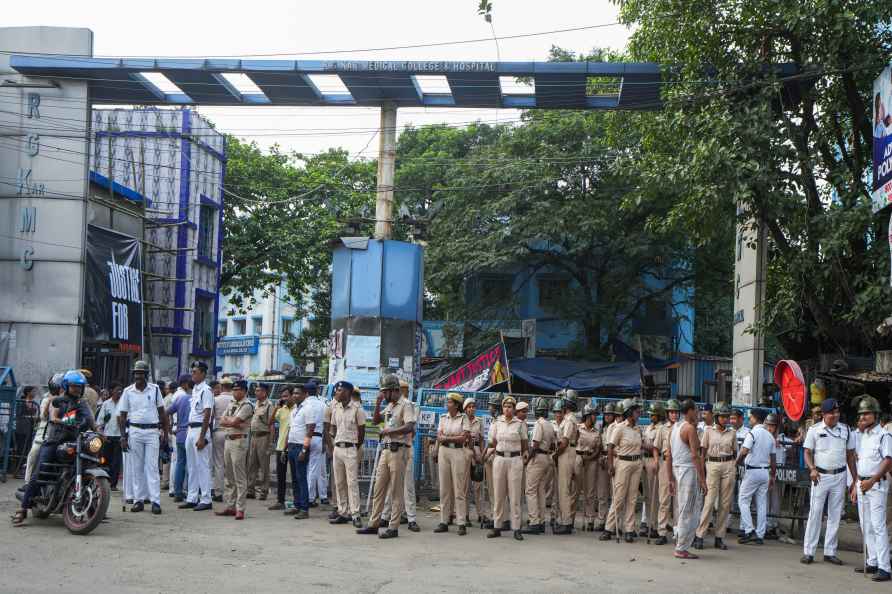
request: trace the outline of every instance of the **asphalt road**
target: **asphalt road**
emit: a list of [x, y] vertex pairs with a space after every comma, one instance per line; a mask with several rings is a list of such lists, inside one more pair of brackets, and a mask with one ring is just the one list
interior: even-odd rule
[[21, 480], [0, 485], [0, 593], [57, 592], [126, 593], [171, 592], [196, 593], [309, 591], [370, 592], [591, 592], [796, 592], [889, 592], [889, 584], [875, 584], [853, 573], [853, 566], [861, 562], [860, 553], [839, 552], [846, 565], [840, 568], [819, 562], [811, 566], [800, 565], [801, 548], [772, 541], [761, 547], [739, 545], [729, 538], [730, 551], [704, 550], [700, 560], [683, 562], [673, 558], [671, 546], [648, 546], [642, 538], [636, 544], [601, 543], [591, 534], [579, 532], [569, 536], [528, 536], [522, 543], [506, 537], [491, 540], [477, 527], [461, 538], [456, 533], [432, 534], [437, 515], [419, 509], [422, 533], [414, 534], [402, 527], [399, 539], [383, 541], [373, 536], [357, 536], [351, 526], [330, 526], [325, 518], [329, 510], [312, 509], [310, 520], [297, 521], [266, 509], [267, 502], [249, 501], [246, 521], [217, 517], [208, 512], [179, 511], [165, 495], [163, 515], [123, 512], [116, 493], [108, 520], [87, 537], [70, 536], [59, 517], [41, 521], [29, 517], [27, 528], [13, 528], [6, 518], [19, 505], [13, 495]]

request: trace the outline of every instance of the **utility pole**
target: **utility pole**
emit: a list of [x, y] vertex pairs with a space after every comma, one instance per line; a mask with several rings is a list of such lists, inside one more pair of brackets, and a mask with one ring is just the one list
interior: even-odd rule
[[375, 238], [381, 240], [390, 239], [392, 235], [393, 219], [393, 208], [394, 192], [396, 124], [397, 106], [389, 102], [381, 106], [379, 138], [379, 150], [377, 176], [377, 185]]

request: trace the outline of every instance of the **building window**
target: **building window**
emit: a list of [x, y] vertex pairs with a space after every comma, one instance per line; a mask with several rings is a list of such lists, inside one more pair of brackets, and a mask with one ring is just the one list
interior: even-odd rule
[[213, 334], [214, 326], [214, 302], [212, 299], [196, 297], [195, 322], [195, 345], [197, 350], [206, 352], [211, 351], [214, 343], [214, 338]]
[[678, 384], [678, 368], [672, 367], [667, 370], [667, 379], [668, 383], [673, 384]]
[[199, 257], [212, 259], [214, 240], [214, 235], [215, 219], [217, 212], [215, 208], [207, 205], [200, 205], [199, 210], [198, 239], [197, 253]]
[[484, 306], [505, 306], [510, 302], [512, 293], [512, 277], [508, 275], [493, 275], [481, 277], [479, 282], [480, 292], [480, 303]]
[[262, 317], [253, 317], [252, 320], [252, 325], [251, 334], [262, 335]]
[[218, 337], [223, 337], [227, 336], [227, 321], [223, 320], [218, 323]]
[[293, 334], [294, 319], [288, 319], [282, 318], [282, 336], [288, 336]]
[[239, 319], [237, 320], [233, 320], [234, 335], [242, 336], [247, 334], [247, 319]]
[[554, 312], [558, 310], [568, 291], [570, 282], [568, 278], [541, 276], [537, 278], [539, 294], [538, 299], [539, 306], [542, 310]]

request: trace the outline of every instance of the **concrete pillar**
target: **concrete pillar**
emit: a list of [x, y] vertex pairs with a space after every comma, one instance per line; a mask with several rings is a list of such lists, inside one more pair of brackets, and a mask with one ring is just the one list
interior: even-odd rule
[[375, 239], [390, 239], [392, 235], [394, 187], [396, 140], [396, 124], [397, 108], [392, 102], [381, 106], [379, 141], [379, 151], [377, 175], [377, 187]]
[[732, 403], [744, 405], [755, 405], [760, 400], [763, 380], [762, 373], [764, 362], [764, 337], [762, 333], [753, 331], [753, 325], [761, 320], [762, 308], [765, 298], [765, 275], [767, 267], [767, 245], [764, 228], [756, 224], [738, 225], [735, 253], [735, 289], [734, 310]]

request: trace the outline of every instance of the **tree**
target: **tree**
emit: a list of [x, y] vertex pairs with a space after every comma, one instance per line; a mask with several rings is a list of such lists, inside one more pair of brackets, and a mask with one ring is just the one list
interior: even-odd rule
[[888, 246], [877, 239], [886, 228], [871, 217], [868, 183], [871, 139], [868, 96], [873, 81], [892, 51], [892, 3], [867, 0], [782, 2], [775, 0], [617, 0], [622, 20], [635, 28], [628, 48], [632, 59], [667, 64], [663, 111], [638, 119], [642, 147], [621, 164], [639, 171], [642, 183], [626, 202], [652, 210], [651, 225], [688, 236], [699, 249], [720, 241], [730, 222], [762, 224], [770, 240], [768, 294], [763, 325], [793, 358], [807, 358], [820, 352], [867, 353], [885, 345], [873, 330], [892, 308], [892, 297], [888, 285]]

